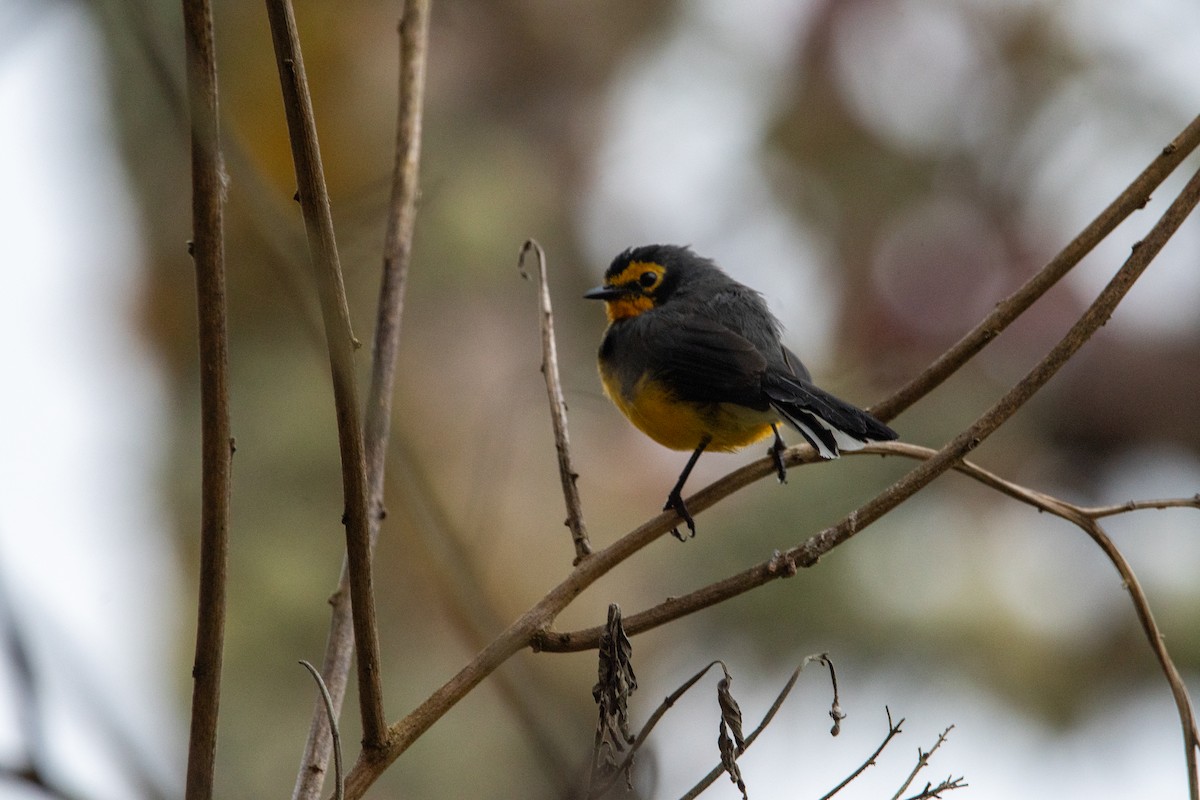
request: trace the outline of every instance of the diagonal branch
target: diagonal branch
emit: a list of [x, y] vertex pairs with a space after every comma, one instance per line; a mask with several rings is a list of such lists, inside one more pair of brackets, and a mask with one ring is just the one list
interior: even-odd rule
[[[365, 440], [369, 541], [373, 549], [384, 514], [384, 479], [401, 323], [419, 192], [419, 171], [430, 0], [407, 0], [400, 24], [400, 83], [393, 185], [384, 248], [383, 265], [372, 361], [372, 375], [366, 403]], [[338, 588], [331, 599], [331, 621], [322, 671], [336, 712], [340, 712], [347, 687], [348, 673], [354, 646], [348, 563], [344, 563]], [[309, 733], [293, 793], [294, 800], [311, 799], [320, 796], [332, 745], [329, 718], [318, 704], [312, 714]]]
[[545, 254], [540, 244], [530, 238], [523, 243], [519, 256], [519, 267], [525, 277], [524, 260], [530, 250], [536, 251], [538, 262], [538, 283], [542, 348], [542, 370], [545, 380], [550, 407], [563, 494], [567, 509], [566, 524], [571, 532], [576, 554], [574, 564], [578, 563], [592, 552], [583, 518], [580, 498], [576, 482], [578, 477], [571, 464], [567, 423], [567, 410], [559, 376], [550, 296], [547, 281]]
[[379, 667], [379, 647], [373, 594], [367, 504], [366, 472], [362, 428], [352, 356], [357, 343], [353, 337], [318, 144], [313, 112], [291, 0], [267, 0], [267, 9], [279, 73], [297, 178], [298, 192], [319, 293], [332, 377], [341, 456], [348, 566], [349, 570], [364, 746], [368, 749], [381, 748], [386, 732]]
[[191, 247], [196, 273], [201, 394], [202, 492], [198, 618], [193, 674], [194, 681], [185, 796], [188, 800], [207, 800], [213, 792], [224, 631], [232, 445], [228, 403], [228, 360], [223, 225], [225, 178], [219, 138], [217, 82], [211, 8], [206, 0], [184, 0], [188, 100], [191, 117], [191, 141], [193, 232]]
[[999, 303], [989, 315], [921, 373], [887, 399], [871, 407], [870, 412], [885, 422], [892, 419], [935, 388], [995, 338], [1078, 263], [1133, 212], [1146, 206], [1151, 194], [1182, 161], [1200, 145], [1200, 117], [1196, 117], [1124, 191], [1040, 271], [1013, 294]]

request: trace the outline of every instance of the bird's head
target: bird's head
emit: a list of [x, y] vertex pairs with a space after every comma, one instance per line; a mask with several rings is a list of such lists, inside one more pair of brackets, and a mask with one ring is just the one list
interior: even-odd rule
[[712, 262], [697, 255], [688, 248], [674, 245], [648, 245], [625, 250], [615, 258], [606, 272], [604, 284], [585, 293], [583, 298], [605, 300], [609, 322], [635, 316], [660, 306], [667, 302], [681, 290], [694, 283], [708, 273], [721, 274]]

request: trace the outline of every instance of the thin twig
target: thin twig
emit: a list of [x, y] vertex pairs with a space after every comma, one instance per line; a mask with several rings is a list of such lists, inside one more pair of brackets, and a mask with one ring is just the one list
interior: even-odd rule
[[[1073, 522], [1079, 517], [1097, 519], [1142, 510], [1172, 508], [1200, 508], [1200, 497], [1134, 501], [1130, 501], [1117, 505], [1086, 507], [1076, 505], [1005, 479], [971, 461], [963, 461], [954, 469], [1013, 498], [1046, 512]], [[851, 455], [868, 455], [897, 456], [925, 460], [933, 457], [938, 452], [934, 449], [902, 442], [873, 443], [859, 451], [854, 451]]]
[[1096, 507], [1081, 507], [1080, 511], [1094, 519], [1098, 519], [1134, 511], [1151, 509], [1158, 510], [1173, 508], [1200, 508], [1200, 493], [1187, 498], [1173, 498], [1142, 500], [1131, 500], [1121, 504]]
[[[364, 443], [367, 477], [368, 539], [373, 550], [384, 514], [384, 480], [389, 438], [396, 363], [419, 191], [419, 171], [428, 32], [429, 0], [407, 0], [399, 28], [400, 43], [399, 98], [393, 183], [385, 244], [372, 359], [371, 381], [366, 401]], [[322, 669], [336, 710], [340, 712], [344, 699], [354, 646], [352, 610], [349, 592], [349, 564], [344, 560], [339, 585], [331, 599], [331, 622]], [[320, 709], [315, 707], [293, 794], [293, 800], [313, 800], [320, 795], [329, 758], [329, 723]]]
[[936, 785], [927, 782], [924, 788], [918, 793], [905, 798], [905, 800], [941, 800], [945, 792], [959, 789], [968, 788], [969, 784], [965, 783], [963, 777], [956, 778], [950, 776]]
[[228, 402], [228, 361], [223, 226], [225, 179], [220, 147], [217, 82], [211, 8], [206, 0], [184, 0], [188, 101], [191, 119], [191, 147], [193, 236], [190, 248], [196, 271], [201, 396], [202, 478], [199, 591], [191, 718], [185, 797], [189, 800], [208, 800], [213, 792], [224, 634], [232, 444]]
[[590, 787], [585, 796], [589, 798], [600, 797], [611, 788], [617, 777], [627, 771], [636, 755], [658, 723], [683, 695], [688, 691], [710, 670], [719, 664], [724, 669], [724, 664], [719, 660], [714, 660], [703, 667], [663, 700], [646, 721], [631, 744], [622, 763], [614, 769], [604, 782]]
[[336, 713], [333, 700], [327, 687], [319, 671], [307, 660], [300, 660], [300, 664], [309, 672], [318, 686], [320, 697], [328, 722], [335, 767], [335, 800], [344, 800], [344, 781], [342, 751]]
[[279, 73], [298, 184], [298, 192], [319, 293], [332, 377], [342, 467], [344, 512], [353, 619], [364, 752], [382, 749], [387, 731], [383, 708], [378, 636], [373, 595], [363, 433], [352, 357], [357, 344], [352, 332], [317, 139], [314, 117], [291, 0], [267, 0], [267, 10]]
[[927, 752], [918, 747], [918, 757], [917, 762], [910, 774], [893, 796], [892, 800], [899, 800], [904, 791], [910, 786], [921, 770], [928, 766], [929, 761], [932, 756], [946, 740], [949, 733], [955, 726], [950, 724], [938, 737], [935, 743]]
[[[806, 656], [795, 669], [756, 728], [745, 737], [743, 751], [748, 749], [771, 722], [795, 685], [803, 669], [811, 662], [816, 661], [829, 668], [832, 682], [834, 698], [831, 707], [831, 716], [841, 714], [837, 694], [836, 679], [834, 675], [832, 662], [828, 658], [828, 653]], [[726, 771], [723, 765], [717, 765], [686, 793], [679, 800], [687, 800], [697, 797], [717, 780]]]
[[566, 405], [559, 376], [551, 301], [547, 279], [545, 254], [540, 244], [532, 239], [527, 239], [520, 248], [518, 266], [523, 277], [529, 277], [524, 269], [525, 256], [532, 250], [536, 251], [538, 262], [538, 286], [540, 306], [540, 324], [542, 347], [542, 369], [549, 399], [561, 484], [567, 511], [566, 524], [570, 531], [575, 549], [575, 565], [593, 552], [586, 531], [579, 494], [576, 482], [578, 477], [571, 464]]
[[1144, 207], [1152, 193], [1183, 160], [1200, 145], [1200, 117], [1197, 117], [1169, 144], [1159, 154], [1128, 187], [1038, 273], [1010, 296], [997, 304], [994, 310], [960, 340], [911, 381], [887, 399], [871, 407], [870, 412], [888, 422], [939, 385], [988, 344], [1076, 265], [1133, 212]]
[[1197, 756], [1200, 749], [1200, 732], [1186, 685], [1174, 664], [1164, 643], [1162, 634], [1151, 612], [1148, 600], [1131, 567], [1096, 520], [1083, 516], [1076, 523], [1100, 546], [1121, 575], [1123, 584], [1129, 593], [1142, 628], [1171, 690], [1180, 720], [1184, 742], [1189, 788], [1189, 797], [1193, 800], [1200, 800], [1200, 767]]
[[901, 727], [905, 721], [904, 717], [893, 723], [890, 711], [885, 705], [889, 729], [882, 742], [870, 756], [853, 772], [827, 793], [820, 798], [820, 800], [828, 800], [839, 792], [871, 766], [875, 764], [878, 757], [893, 739], [902, 732]]

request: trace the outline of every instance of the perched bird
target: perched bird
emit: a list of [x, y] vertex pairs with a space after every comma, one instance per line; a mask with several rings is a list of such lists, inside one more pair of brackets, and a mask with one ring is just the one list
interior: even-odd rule
[[[806, 367], [780, 340], [781, 326], [759, 293], [727, 276], [714, 262], [678, 245], [649, 245], [625, 250], [611, 262], [603, 285], [587, 292], [583, 297], [605, 301], [608, 323], [599, 352], [599, 370], [605, 393], [636, 427], [666, 448], [693, 452], [662, 509], [676, 511], [694, 537], [696, 525], [681, 496], [682, 488], [701, 454], [706, 450], [733, 451], [775, 434], [770, 448], [781, 483], [787, 478], [781, 453], [785, 448], [777, 426], [782, 421], [795, 428], [824, 459], [837, 458], [842, 450], [858, 450], [867, 443], [897, 439], [897, 433], [868, 413], [815, 386]], [[674, 536], [684, 538], [675, 527]]]

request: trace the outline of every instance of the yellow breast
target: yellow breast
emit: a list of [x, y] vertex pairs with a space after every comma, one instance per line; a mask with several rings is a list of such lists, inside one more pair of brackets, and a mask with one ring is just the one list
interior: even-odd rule
[[731, 403], [696, 403], [681, 401], [659, 382], [651, 381], [644, 376], [626, 391], [613, 373], [601, 366], [601, 376], [605, 393], [629, 420], [641, 431], [660, 444], [673, 450], [692, 451], [707, 437], [710, 441], [707, 450], [734, 451], [764, 438], [772, 433], [771, 425], [779, 420], [770, 410], [759, 411]]

